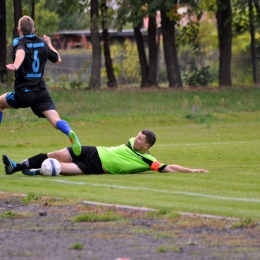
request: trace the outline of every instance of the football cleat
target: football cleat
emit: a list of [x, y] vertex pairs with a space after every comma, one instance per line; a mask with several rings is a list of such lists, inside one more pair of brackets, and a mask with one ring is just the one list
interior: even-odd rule
[[69, 137], [72, 144], [72, 148], [73, 152], [76, 156], [79, 156], [81, 153], [81, 145], [77, 136], [75, 132], [71, 130], [69, 133]]
[[5, 165], [5, 173], [9, 175], [15, 173], [16, 163], [9, 159], [7, 155], [5, 154], [3, 154], [2, 157], [3, 164]]
[[23, 170], [22, 172], [24, 175], [28, 175], [32, 176], [37, 175], [41, 175], [42, 173], [41, 174], [41, 169], [25, 169], [27, 170]]

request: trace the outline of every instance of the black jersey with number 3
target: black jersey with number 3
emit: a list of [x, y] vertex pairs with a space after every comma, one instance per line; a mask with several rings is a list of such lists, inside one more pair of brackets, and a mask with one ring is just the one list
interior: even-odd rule
[[15, 87], [14, 85], [15, 90], [24, 91], [38, 91], [41, 89], [46, 87], [43, 77], [45, 67], [47, 60], [49, 60], [54, 63], [58, 60], [58, 54], [50, 49], [43, 39], [36, 36], [34, 34], [28, 35], [18, 38], [13, 39], [13, 56], [14, 60], [17, 50], [21, 49], [25, 51], [25, 57], [23, 62], [15, 74]]

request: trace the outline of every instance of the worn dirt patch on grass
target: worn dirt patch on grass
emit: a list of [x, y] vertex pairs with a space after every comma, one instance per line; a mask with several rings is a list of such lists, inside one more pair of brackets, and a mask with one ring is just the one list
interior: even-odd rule
[[[166, 260], [181, 259], [259, 259], [260, 251], [260, 224], [250, 220], [241, 220], [204, 218], [196, 215], [190, 216], [184, 216], [172, 213], [145, 212], [119, 209], [112, 207], [87, 206], [81, 203], [66, 202], [50, 198], [39, 198], [27, 204], [23, 203], [23, 196], [15, 194], [0, 193], [0, 252], [1, 260], [20, 259], [53, 259], [57, 260], [82, 259], [95, 260], [99, 259], [112, 260], [119, 258], [128, 258], [132, 260], [145, 260], [162, 259]], [[74, 220], [80, 215], [95, 217], [90, 221], [78, 222]], [[117, 218], [113, 219], [106, 218], [111, 215]]]

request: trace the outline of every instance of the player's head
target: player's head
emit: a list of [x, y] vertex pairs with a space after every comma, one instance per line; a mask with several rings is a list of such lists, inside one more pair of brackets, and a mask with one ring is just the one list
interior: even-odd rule
[[22, 33], [22, 35], [29, 35], [33, 33], [34, 33], [34, 22], [32, 18], [28, 16], [24, 16], [20, 18], [18, 24], [18, 30], [19, 34]]
[[145, 135], [146, 139], [146, 143], [148, 143], [151, 148], [155, 143], [156, 141], [156, 136], [154, 132], [150, 130], [144, 129], [140, 132]]

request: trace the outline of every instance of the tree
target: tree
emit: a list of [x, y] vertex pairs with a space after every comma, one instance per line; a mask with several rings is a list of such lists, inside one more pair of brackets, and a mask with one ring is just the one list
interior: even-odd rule
[[253, 6], [252, 0], [248, 0], [249, 12], [250, 31], [251, 41], [251, 50], [252, 60], [253, 74], [254, 84], [258, 84], [259, 82], [258, 74], [257, 61], [256, 47], [255, 30], [255, 19], [254, 15]]
[[155, 14], [150, 14], [149, 18], [148, 27], [148, 33], [149, 39], [148, 37], [149, 55], [149, 70], [148, 77], [149, 87], [154, 87], [156, 86], [157, 72], [157, 44], [156, 37], [157, 31], [156, 16], [155, 18], [156, 13], [155, 11]]
[[22, 16], [22, 7], [21, 0], [13, 0], [14, 12], [14, 25], [13, 34], [13, 38], [15, 38], [19, 37], [19, 35], [17, 29], [18, 24], [19, 20]]
[[138, 53], [140, 65], [141, 71], [141, 87], [148, 87], [149, 85], [148, 78], [148, 74], [149, 68], [145, 52], [145, 49], [142, 35], [140, 29], [141, 25], [140, 24], [136, 26], [134, 26], [134, 33], [137, 46]]
[[232, 86], [231, 73], [231, 64], [232, 52], [231, 47], [232, 49], [232, 18], [231, 1], [229, 0], [217, 0], [217, 10], [216, 15], [218, 31], [219, 51], [219, 86]]
[[0, 80], [3, 84], [7, 72], [6, 67], [6, 4], [5, 0], [1, 0], [3, 1], [0, 1], [0, 41]]
[[31, 17], [34, 21], [35, 17], [35, 0], [31, 0]]
[[[175, 20], [177, 13], [177, 8], [176, 10], [177, 5], [170, 10], [170, 14], [168, 9], [166, 8], [162, 8], [161, 11], [161, 26], [163, 38], [164, 53], [167, 71], [167, 74], [169, 83], [169, 87], [174, 87], [181, 88], [182, 86], [182, 82], [180, 72], [179, 64], [177, 55], [177, 51], [175, 39], [176, 29], [175, 31], [176, 20]], [[175, 0], [175, 4], [177, 4], [177, 0]]]
[[108, 87], [112, 88], [117, 87], [117, 83], [116, 78], [114, 72], [113, 64], [111, 56], [110, 47], [109, 35], [108, 28], [108, 16], [107, 12], [108, 8], [106, 4], [106, 0], [102, 0], [101, 6], [102, 24], [102, 33], [104, 45], [103, 44], [104, 52], [105, 63], [107, 78], [107, 83]]
[[75, 30], [86, 29], [90, 27], [90, 16], [86, 15], [89, 10], [91, 1], [85, 0], [59, 0], [58, 2], [51, 0], [46, 0], [45, 8], [52, 11], [56, 11], [59, 15], [59, 21], [60, 19], [58, 31], [59, 30]]
[[98, 0], [91, 0], [91, 9], [90, 13], [91, 19], [91, 34], [92, 54], [92, 63], [91, 74], [89, 84], [89, 88], [92, 89], [98, 89], [100, 88], [101, 80], [101, 52], [100, 39], [98, 21], [99, 23], [99, 9]]
[[143, 19], [147, 14], [147, 8], [144, 7], [146, 1], [138, 0], [123, 0], [120, 2], [120, 6], [117, 13], [116, 24], [118, 30], [122, 30], [122, 27], [126, 24], [130, 23], [133, 27], [135, 39], [137, 47], [138, 54], [141, 73], [141, 87], [149, 87], [148, 72], [149, 74], [149, 67], [146, 55], [144, 42], [141, 30], [143, 26]]
[[38, 0], [35, 6], [35, 20], [34, 18], [35, 24], [36, 32], [39, 37], [42, 37], [45, 33], [46, 35], [50, 35], [54, 32], [57, 31], [59, 24], [59, 20], [60, 22], [58, 15], [53, 11], [45, 8], [46, 0]]

